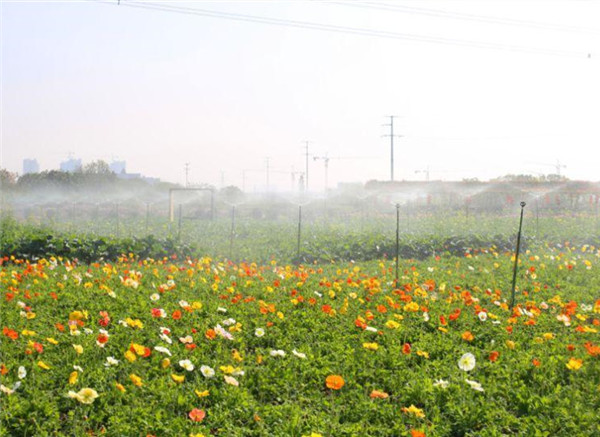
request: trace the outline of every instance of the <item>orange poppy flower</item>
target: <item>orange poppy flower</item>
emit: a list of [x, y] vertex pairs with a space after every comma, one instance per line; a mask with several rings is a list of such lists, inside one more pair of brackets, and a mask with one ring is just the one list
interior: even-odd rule
[[195, 422], [201, 422], [205, 418], [206, 414], [204, 410], [199, 410], [201, 409], [193, 408], [188, 415], [191, 420]]
[[375, 399], [385, 399], [389, 397], [389, 395], [383, 391], [373, 390], [370, 395], [370, 398]]
[[342, 388], [345, 384], [345, 382], [341, 375], [329, 375], [326, 379], [326, 386], [331, 389], [334, 390], [338, 390]]

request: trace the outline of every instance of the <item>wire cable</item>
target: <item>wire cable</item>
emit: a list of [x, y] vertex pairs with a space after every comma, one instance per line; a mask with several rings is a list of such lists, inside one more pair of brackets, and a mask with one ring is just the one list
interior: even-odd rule
[[[122, 1], [119, 6], [182, 14], [193, 16], [198, 16], [287, 27], [353, 35], [437, 44], [450, 45], [483, 49], [488, 49], [554, 56], [573, 57], [580, 58], [591, 57], [590, 53], [555, 49], [538, 48], [515, 45], [467, 40], [443, 37], [394, 32], [365, 28], [353, 27], [268, 17], [219, 11], [162, 4], [151, 2], [128, 2]], [[99, 3], [117, 5], [113, 2], [108, 3], [104, 1], [92, 0]]]
[[323, 2], [319, 0], [314, 0], [325, 4], [329, 4], [366, 9], [380, 10], [403, 13], [415, 14], [472, 21], [503, 25], [520, 26], [549, 30], [590, 34], [600, 35], [600, 29], [587, 28], [550, 23], [490, 16], [464, 13], [435, 9], [409, 6], [384, 4], [367, 1], [348, 2], [338, 1], [329, 1]]

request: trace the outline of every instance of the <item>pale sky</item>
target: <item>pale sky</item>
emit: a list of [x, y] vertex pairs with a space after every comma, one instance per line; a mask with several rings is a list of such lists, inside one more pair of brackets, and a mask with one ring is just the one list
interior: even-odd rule
[[[291, 188], [291, 170], [304, 171], [303, 142], [309, 140], [309, 153], [329, 157], [329, 184], [390, 179], [390, 149], [386, 115], [398, 115], [395, 126], [395, 179], [424, 180], [427, 167], [432, 180], [488, 179], [510, 173], [553, 173], [558, 159], [563, 174], [572, 179], [600, 180], [600, 1], [483, 1], [342, 1], [134, 2], [54, 1], [34, 2], [5, 0], [1, 1], [2, 71], [2, 167], [21, 173], [23, 158], [37, 158], [42, 169], [56, 168], [70, 153], [84, 161], [126, 159], [128, 171], [184, 183], [184, 163], [190, 162], [189, 181], [242, 186], [242, 174], [246, 169], [246, 190], [261, 189], [266, 185], [265, 163], [269, 156], [270, 184], [282, 190]], [[316, 191], [324, 189], [324, 162], [309, 159], [309, 189]], [[223, 12], [248, 21], [224, 19]], [[433, 44], [421, 41], [433, 37]]]

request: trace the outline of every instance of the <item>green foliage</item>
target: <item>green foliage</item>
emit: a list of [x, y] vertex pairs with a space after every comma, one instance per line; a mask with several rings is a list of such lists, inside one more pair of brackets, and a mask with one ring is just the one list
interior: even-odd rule
[[[135, 257], [108, 263], [75, 265], [61, 260], [30, 263], [19, 260], [0, 268], [2, 327], [19, 334], [15, 340], [3, 331], [0, 348], [3, 371], [0, 382], [8, 390], [21, 381], [13, 394], [1, 393], [0, 435], [131, 435], [184, 436], [199, 433], [209, 436], [284, 435], [303, 436], [315, 432], [325, 436], [390, 435], [409, 436], [411, 430], [424, 430], [427, 436], [486, 436], [509, 435], [556, 436], [598, 434], [600, 360], [586, 351], [585, 343], [598, 344], [598, 327], [591, 321], [600, 318], [598, 301], [600, 252], [588, 247], [571, 245], [563, 250], [548, 248], [524, 252], [519, 278], [520, 312], [514, 313], [505, 306], [511, 259], [508, 254], [480, 253], [402, 262], [399, 288], [393, 287], [393, 263], [384, 260], [296, 268], [275, 263], [266, 266], [220, 263], [206, 258], [189, 262], [151, 261]], [[88, 406], [67, 395], [87, 387], [95, 389], [100, 396]], [[221, 365], [242, 369], [238, 387], [226, 384]], [[457, 366], [458, 359], [466, 352], [475, 354], [476, 367], [467, 373]], [[232, 331], [233, 339], [207, 337], [205, 333], [219, 324]], [[134, 342], [151, 352], [130, 362], [124, 356]], [[325, 381], [328, 375], [341, 375], [346, 383], [339, 391], [326, 388]], [[69, 319], [74, 311], [86, 312], [77, 327], [78, 335], [69, 334]], [[206, 411], [206, 419], [194, 424], [187, 415], [194, 407]], [[568, 308], [574, 308], [569, 327], [556, 318]], [[216, 370], [215, 378], [204, 378], [199, 366], [208, 365]], [[96, 343], [101, 328], [110, 335], [104, 348]], [[168, 356], [153, 347], [167, 347], [171, 353], [169, 368], [160, 364]], [[582, 368], [570, 371], [566, 365], [573, 359], [582, 359]], [[186, 358], [197, 367], [188, 373], [178, 363]], [[171, 331], [172, 345], [159, 335], [165, 326]], [[402, 410], [412, 405], [422, 411], [423, 418]], [[472, 390], [465, 379], [480, 382], [484, 391]], [[373, 389], [389, 394], [387, 399], [370, 398]], [[152, 308], [164, 308], [167, 318], [153, 316]], [[189, 334], [193, 339], [193, 349], [178, 340]], [[138, 318], [144, 326], [135, 328], [123, 321]], [[109, 355], [120, 361], [117, 366], [104, 366]], [[143, 386], [134, 386], [129, 375], [140, 376]], [[184, 383], [174, 383], [171, 374], [185, 375]], [[465, 330], [474, 334], [471, 342], [461, 338]], [[364, 348], [363, 343], [377, 343], [377, 351]], [[374, 332], [356, 325], [360, 317]], [[28, 375], [19, 380], [18, 367], [23, 366]], [[68, 383], [71, 372], [78, 371], [77, 382]], [[111, 320], [101, 325], [101, 312], [106, 312]], [[270, 355], [272, 350], [285, 350], [285, 357]], [[449, 381], [447, 389], [436, 385], [438, 379]], [[265, 336], [255, 336], [255, 328], [264, 328]], [[194, 390], [210, 392], [207, 397], [198, 397]], [[492, 350], [499, 353], [496, 362], [489, 359]], [[488, 320], [480, 320], [478, 312], [485, 310]], [[72, 344], [82, 345], [82, 354], [76, 352]], [[34, 342], [44, 346], [41, 352], [34, 348]], [[117, 390], [115, 383], [123, 384], [125, 392]], [[294, 350], [306, 355], [305, 360], [294, 354]], [[407, 307], [409, 300], [417, 305], [416, 309]], [[460, 310], [458, 318], [448, 317]], [[224, 320], [235, 319], [228, 327]]]
[[132, 253], [143, 258], [150, 258], [177, 257], [184, 258], [199, 252], [197, 245], [179, 242], [171, 238], [158, 238], [152, 235], [124, 238], [78, 235], [57, 235], [47, 228], [40, 228], [20, 225], [14, 219], [4, 218], [0, 224], [3, 231], [0, 235], [0, 252], [1, 256], [14, 257], [20, 259], [37, 260], [41, 258], [56, 257], [63, 257], [87, 263], [101, 261], [113, 261], [121, 256]]

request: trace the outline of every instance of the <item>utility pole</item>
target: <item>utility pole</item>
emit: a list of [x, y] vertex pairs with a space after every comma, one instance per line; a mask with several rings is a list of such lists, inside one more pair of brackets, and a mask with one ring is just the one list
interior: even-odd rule
[[190, 163], [188, 162], [189, 163], [185, 163], [185, 187], [188, 188], [189, 184], [189, 178], [188, 180], [189, 173], [189, 169]]
[[394, 179], [394, 137], [402, 137], [399, 135], [394, 135], [394, 118], [396, 118], [399, 116], [392, 115], [388, 116], [390, 120], [390, 124], [384, 124], [383, 126], [390, 126], [390, 135], [382, 135], [385, 137], [390, 136], [390, 164], [391, 168], [390, 179], [393, 183]]
[[304, 181], [305, 191], [308, 192], [309, 185], [308, 184], [309, 178], [308, 180], [309, 170], [309, 141], [304, 141], [305, 145], [305, 174]]

